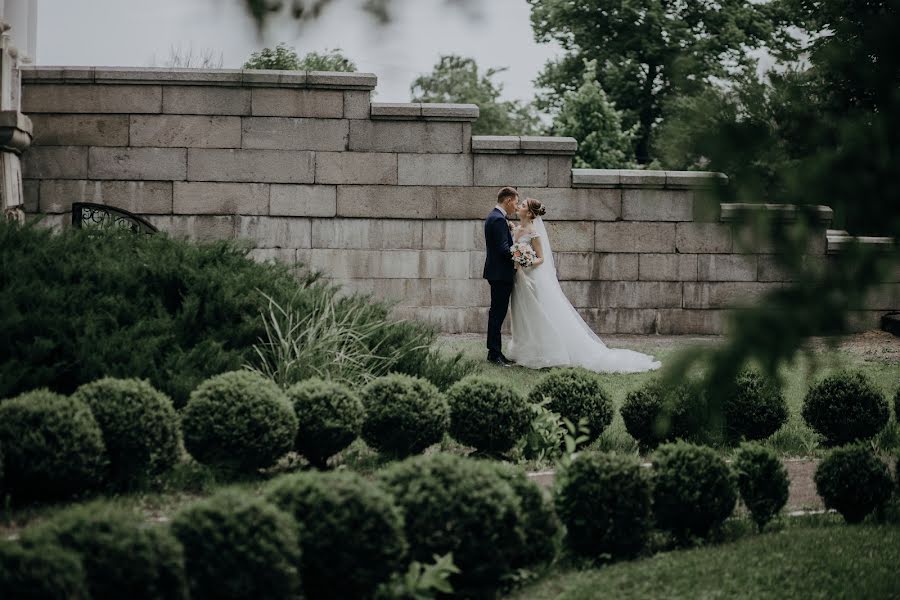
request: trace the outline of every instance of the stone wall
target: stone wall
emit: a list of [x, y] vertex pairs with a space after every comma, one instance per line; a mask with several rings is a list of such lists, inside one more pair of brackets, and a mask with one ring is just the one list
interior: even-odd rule
[[[766, 248], [743, 253], [730, 208], [701, 215], [701, 198], [726, 178], [715, 173], [571, 169], [576, 140], [569, 138], [471, 136], [471, 124], [479, 114], [475, 105], [370, 103], [377, 78], [369, 74], [219, 70], [68, 68], [37, 67], [23, 70], [23, 109], [34, 123], [34, 147], [23, 156], [27, 211], [44, 214], [51, 226], [69, 223], [72, 202], [97, 202], [137, 213], [171, 235], [198, 240], [248, 238], [255, 244], [254, 257], [310, 265], [351, 289], [398, 302], [397, 315], [429, 320], [448, 332], [483, 332], [487, 326], [488, 286], [480, 277], [485, 254], [481, 220], [494, 205], [498, 186], [512, 185], [548, 204], [547, 221], [563, 290], [598, 333], [721, 334], [725, 311], [784, 284]], [[859, 314], [861, 327], [873, 326], [886, 309], [900, 307], [900, 284], [885, 285]], [[829, 209], [823, 207], [821, 228], [809, 250], [810, 260], [826, 260]]]

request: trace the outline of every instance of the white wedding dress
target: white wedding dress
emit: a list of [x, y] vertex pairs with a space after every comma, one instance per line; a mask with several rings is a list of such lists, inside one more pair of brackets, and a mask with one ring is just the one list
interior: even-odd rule
[[657, 369], [662, 365], [652, 357], [632, 350], [608, 348], [583, 320], [564, 294], [557, 278], [550, 244], [542, 218], [534, 219], [535, 233], [524, 233], [517, 241], [531, 242], [533, 238], [540, 237], [545, 262], [535, 267], [519, 268], [516, 273], [510, 304], [511, 334], [506, 356], [523, 366], [530, 368], [565, 366], [579, 366], [597, 372], [640, 372]]

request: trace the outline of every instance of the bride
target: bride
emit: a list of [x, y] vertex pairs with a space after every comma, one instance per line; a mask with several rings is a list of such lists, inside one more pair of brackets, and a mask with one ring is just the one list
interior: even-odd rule
[[652, 357], [632, 350], [608, 348], [583, 320], [565, 296], [557, 279], [550, 243], [541, 217], [546, 212], [542, 202], [529, 198], [518, 206], [517, 213], [521, 224], [513, 231], [514, 243], [529, 243], [538, 258], [528, 268], [518, 264], [510, 303], [511, 339], [508, 349], [509, 358], [526, 367], [537, 368], [560, 366], [580, 366], [596, 372], [640, 372], [659, 368], [661, 364]]

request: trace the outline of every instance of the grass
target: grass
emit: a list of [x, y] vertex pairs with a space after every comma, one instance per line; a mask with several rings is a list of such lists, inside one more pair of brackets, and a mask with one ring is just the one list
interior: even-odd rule
[[510, 600], [598, 600], [612, 597], [618, 600], [637, 599], [751, 598], [755, 600], [769, 598], [875, 599], [900, 598], [900, 579], [897, 575], [897, 565], [900, 560], [900, 526], [873, 524], [846, 526], [833, 516], [794, 519], [782, 531], [748, 536], [732, 543], [662, 553], [645, 559], [580, 570], [570, 568], [552, 570], [541, 580], [514, 593]]

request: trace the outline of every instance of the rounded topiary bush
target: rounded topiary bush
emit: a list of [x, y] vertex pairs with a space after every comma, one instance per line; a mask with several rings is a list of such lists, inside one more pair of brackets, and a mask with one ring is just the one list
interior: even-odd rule
[[837, 510], [848, 523], [859, 523], [870, 513], [883, 504], [892, 496], [893, 484], [887, 466], [868, 449], [859, 445], [855, 445], [833, 450], [818, 466], [814, 475], [817, 492], [822, 498], [826, 507]]
[[761, 532], [770, 520], [781, 511], [788, 499], [789, 479], [786, 469], [773, 450], [757, 444], [744, 444], [738, 449], [732, 465], [737, 477], [737, 482], [742, 500], [749, 510], [754, 521]]
[[680, 384], [670, 389], [665, 388], [659, 381], [652, 381], [628, 393], [620, 409], [626, 429], [631, 436], [635, 438], [643, 451], [653, 450], [661, 443], [678, 439], [691, 440], [699, 438], [705, 422], [706, 412], [705, 398], [699, 389], [689, 383]]
[[89, 600], [89, 595], [81, 562], [77, 554], [50, 544], [39, 544], [27, 549], [17, 543], [0, 541], [0, 588], [3, 592], [3, 600]]
[[301, 577], [306, 599], [371, 598], [379, 584], [388, 580], [393, 572], [402, 570], [407, 549], [401, 513], [392, 496], [380, 485], [352, 472], [338, 472], [332, 473], [309, 472], [282, 477], [274, 482], [265, 496], [278, 507], [294, 517], [298, 525], [301, 554]]
[[44, 390], [37, 390], [0, 403], [0, 441], [4, 454], [4, 488], [16, 501], [60, 499], [95, 488], [100, 482], [106, 467], [106, 454], [101, 431], [88, 406], [80, 400], [66, 397]]
[[787, 420], [789, 415], [786, 400], [777, 382], [754, 370], [745, 370], [738, 375], [733, 391], [725, 398], [723, 404], [726, 434], [731, 441], [750, 440], [762, 440], [774, 434]]
[[359, 397], [343, 385], [318, 379], [311, 379], [296, 384], [288, 389], [286, 394], [293, 407], [298, 419], [298, 427], [294, 448], [318, 468], [326, 468], [328, 459], [344, 449], [359, 436], [365, 416], [365, 410]]
[[507, 452], [528, 432], [531, 418], [529, 406], [524, 396], [504, 383], [479, 376], [472, 376], [464, 379], [452, 386], [447, 392], [450, 408], [450, 434], [457, 440], [480, 451], [493, 454]]
[[529, 402], [539, 403], [546, 397], [551, 399], [548, 408], [577, 425], [581, 419], [586, 419], [590, 440], [597, 439], [610, 424], [613, 417], [613, 405], [607, 393], [603, 390], [599, 377], [590, 371], [578, 368], [565, 368], [553, 370], [536, 384], [529, 394]]
[[53, 544], [77, 554], [83, 566], [90, 597], [95, 600], [128, 598], [132, 599], [187, 598], [184, 557], [181, 547], [168, 529], [160, 526], [146, 526], [135, 514], [104, 504], [92, 503], [68, 510], [22, 536], [25, 547], [39, 548], [46, 544]]
[[588, 557], [597, 557], [603, 553], [617, 558], [635, 556], [645, 545], [652, 525], [651, 508], [652, 501], [650, 480], [636, 457], [609, 453], [588, 452], [580, 454], [559, 473], [555, 486], [555, 501], [557, 512], [567, 529], [566, 542], [574, 553]]
[[733, 474], [723, 459], [711, 448], [679, 442], [661, 446], [653, 456], [653, 511], [659, 527], [671, 532], [676, 538], [683, 541], [692, 536], [704, 537], [714, 528], [720, 525], [732, 514], [737, 498], [737, 492]]
[[510, 485], [499, 477], [490, 462], [444, 454], [436, 454], [411, 458], [388, 467], [378, 474], [393, 494], [405, 517], [405, 530], [412, 559], [425, 563], [433, 562], [433, 556], [452, 552], [454, 563], [462, 572], [449, 577], [455, 593], [460, 597], [485, 596], [496, 590], [507, 576], [517, 567], [526, 537], [520, 500]]
[[277, 385], [259, 374], [248, 371], [234, 371], [212, 377], [193, 391], [182, 415], [182, 424], [185, 446], [192, 456], [199, 462], [242, 471], [251, 471], [272, 465], [292, 448], [297, 430], [297, 419], [292, 406]]
[[551, 498], [533, 481], [529, 479], [522, 468], [501, 462], [490, 463], [494, 468], [497, 476], [509, 483], [519, 499], [524, 520], [525, 543], [521, 547], [520, 555], [514, 564], [523, 568], [552, 562], [558, 553], [562, 529]]
[[442, 439], [449, 426], [449, 407], [446, 399], [432, 383], [422, 379], [396, 373], [373, 380], [361, 391], [366, 413], [361, 435], [367, 444], [382, 452], [401, 457], [419, 453]]
[[301, 557], [297, 539], [297, 525], [293, 518], [263, 499], [227, 491], [183, 509], [172, 521], [172, 530], [183, 546], [191, 600], [236, 600], [255, 597], [264, 589], [266, 598], [281, 599], [295, 599], [301, 590], [298, 569]]
[[806, 423], [813, 429], [823, 436], [825, 444], [829, 446], [837, 446], [873, 437], [882, 430], [889, 420], [889, 411], [887, 402], [879, 390], [860, 372], [843, 372], [827, 377], [809, 390], [804, 400], [802, 415]]
[[167, 470], [176, 464], [180, 455], [180, 429], [177, 415], [171, 399], [156, 390], [146, 380], [105, 378], [77, 388], [72, 397], [87, 403], [101, 430], [109, 459], [110, 479], [117, 484], [126, 485], [137, 483]]

